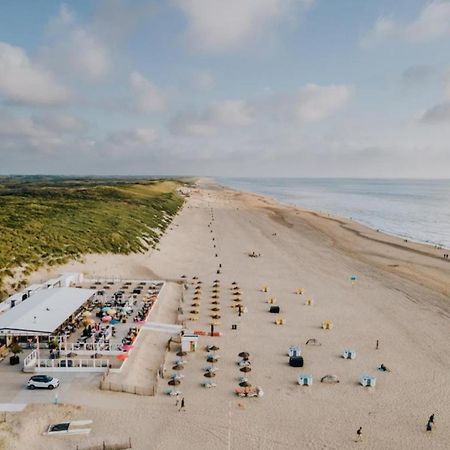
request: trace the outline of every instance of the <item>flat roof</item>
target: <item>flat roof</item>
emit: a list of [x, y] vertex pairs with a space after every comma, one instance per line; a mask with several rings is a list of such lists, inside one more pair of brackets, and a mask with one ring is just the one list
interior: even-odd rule
[[48, 335], [52, 333], [72, 314], [76, 311], [89, 299], [96, 293], [96, 290], [89, 289], [69, 288], [66, 287], [62, 288], [55, 288], [43, 289], [35, 293], [27, 299], [10, 309], [0, 315], [0, 334], [23, 335]]

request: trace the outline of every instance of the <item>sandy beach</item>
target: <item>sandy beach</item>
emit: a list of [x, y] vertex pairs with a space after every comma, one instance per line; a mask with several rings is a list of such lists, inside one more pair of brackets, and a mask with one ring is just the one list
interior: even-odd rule
[[[178, 411], [174, 398], [163, 394], [168, 380], [161, 380], [158, 395], [151, 397], [100, 391], [95, 379], [84, 388], [80, 379], [76, 396], [68, 392], [59, 405], [33, 403], [22, 413], [7, 415], [6, 422], [0, 424], [0, 449], [86, 449], [103, 441], [114, 443], [131, 438], [134, 449], [334, 449], [450, 449], [450, 301], [450, 262], [442, 259], [441, 250], [386, 235], [346, 220], [282, 205], [262, 196], [234, 191], [203, 179], [160, 241], [159, 249], [143, 255], [91, 255], [53, 271], [79, 270], [90, 276], [150, 277], [171, 280], [170, 297], [160, 302], [154, 320], [175, 324], [178, 306], [183, 309], [186, 318], [195, 291], [192, 284], [183, 292], [184, 302], [179, 303], [181, 289], [175, 282], [184, 274], [190, 282], [195, 275], [203, 282], [198, 321], [185, 321], [189, 330], [209, 330], [213, 282], [220, 279], [220, 337], [201, 336], [198, 351], [188, 355], [180, 388], [186, 401], [186, 411]], [[46, 437], [41, 434], [49, 423], [70, 418], [88, 418], [94, 421], [89, 437]], [[240, 351], [249, 351], [253, 370], [247, 375], [250, 382], [264, 390], [263, 398], [238, 398], [234, 393], [241, 375], [237, 362]], [[139, 380], [152, 370], [148, 365], [152, 331], [139, 342], [148, 349], [139, 349], [127, 377]], [[202, 388], [207, 343], [219, 346], [215, 389]], [[300, 345], [305, 362], [303, 369], [288, 366], [287, 350], [290, 345]], [[240, 317], [233, 307], [232, 282], [238, 282], [247, 312]], [[275, 325], [275, 315], [269, 313], [269, 298], [275, 298], [285, 325]], [[377, 377], [376, 388], [363, 388], [358, 382], [363, 373]], [[314, 375], [314, 384], [308, 387], [296, 384], [299, 372]], [[327, 374], [337, 375], [340, 384], [320, 384], [320, 378]], [[173, 346], [166, 359], [166, 368], [170, 374], [177, 347]], [[356, 360], [346, 360], [340, 356], [346, 347], [356, 350]], [[425, 424], [433, 412], [436, 416], [433, 433], [426, 433]], [[325, 319], [333, 322], [332, 330], [322, 330], [321, 325]], [[36, 281], [52, 274], [43, 270], [33, 275]], [[355, 443], [356, 431], [362, 425], [363, 441]], [[318, 339], [320, 346], [304, 345], [311, 338]], [[384, 363], [391, 371], [384, 374], [376, 369]], [[155, 339], [162, 347], [164, 339], [158, 335]], [[250, 252], [262, 255], [255, 258], [248, 257]], [[313, 306], [304, 305], [307, 299], [313, 300]], [[295, 294], [301, 287], [303, 295]]]

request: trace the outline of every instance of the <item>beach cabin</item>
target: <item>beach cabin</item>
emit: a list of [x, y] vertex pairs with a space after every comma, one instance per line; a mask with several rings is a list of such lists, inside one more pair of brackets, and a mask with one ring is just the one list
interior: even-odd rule
[[331, 330], [333, 328], [333, 324], [331, 320], [324, 320], [322, 323], [322, 329], [327, 330]]
[[365, 387], [375, 387], [376, 383], [376, 378], [370, 375], [362, 375], [360, 378], [360, 384]]
[[296, 357], [290, 357], [289, 360], [289, 365], [292, 367], [303, 367], [304, 361], [303, 357], [299, 356], [294, 356]]
[[181, 338], [181, 350], [185, 352], [192, 352], [196, 351], [198, 344], [198, 340], [199, 338], [197, 334], [184, 334]]
[[355, 359], [356, 357], [356, 352], [354, 350], [348, 349], [344, 349], [342, 356], [345, 359]]
[[293, 357], [300, 356], [301, 354], [301, 352], [299, 346], [290, 346], [288, 349], [288, 355], [289, 357]]
[[313, 376], [309, 374], [299, 374], [298, 377], [298, 384], [302, 386], [311, 386], [313, 382]]
[[271, 306], [269, 310], [270, 313], [274, 313], [276, 314], [280, 313], [280, 307], [278, 306]]

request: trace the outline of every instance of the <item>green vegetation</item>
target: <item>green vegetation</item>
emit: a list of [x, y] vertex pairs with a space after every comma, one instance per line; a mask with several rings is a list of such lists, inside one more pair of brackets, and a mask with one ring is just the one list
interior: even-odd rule
[[17, 280], [10, 286], [17, 289], [26, 284], [26, 277], [39, 267], [61, 264], [87, 253], [122, 253], [143, 252], [154, 246], [184, 200], [174, 192], [180, 183], [174, 180], [157, 180], [121, 178], [26, 177], [0, 177], [0, 298], [6, 294], [6, 281]]

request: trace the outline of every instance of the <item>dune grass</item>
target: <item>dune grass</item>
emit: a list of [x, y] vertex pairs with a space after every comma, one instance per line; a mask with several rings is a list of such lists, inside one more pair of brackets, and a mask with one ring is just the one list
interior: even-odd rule
[[6, 283], [15, 280], [9, 287], [16, 289], [24, 285], [29, 274], [40, 267], [57, 265], [90, 253], [122, 253], [143, 252], [156, 245], [160, 236], [184, 201], [175, 192], [180, 183], [175, 180], [113, 179], [46, 177], [2, 177], [0, 181], [0, 298], [6, 295]]

